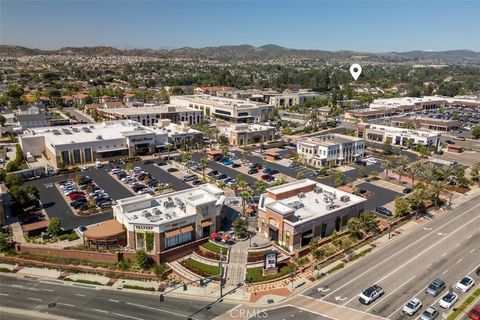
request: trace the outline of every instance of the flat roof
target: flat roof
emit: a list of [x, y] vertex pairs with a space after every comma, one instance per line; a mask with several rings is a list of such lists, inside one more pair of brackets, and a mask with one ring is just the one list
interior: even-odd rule
[[436, 131], [428, 131], [412, 129], [408, 129], [399, 127], [388, 126], [373, 124], [367, 124], [367, 130], [372, 130], [384, 133], [392, 133], [407, 134], [411, 136], [426, 137], [431, 137], [440, 136], [440, 132]]
[[[266, 189], [267, 193], [262, 195], [263, 201], [260, 199], [260, 208], [264, 210], [267, 208], [281, 215], [289, 215], [293, 214], [293, 220], [287, 218], [285, 221], [293, 225], [297, 225], [329, 214], [348, 207], [366, 202], [366, 199], [329, 186], [314, 181], [309, 179], [304, 179], [288, 183], [280, 186]], [[278, 200], [268, 197], [268, 193], [279, 194], [289, 191], [301, 189], [313, 185], [315, 186], [314, 190], [307, 192], [299, 192], [289, 197]]]
[[184, 106], [166, 105], [160, 105], [162, 106], [140, 107], [118, 108], [110, 108], [102, 109], [101, 112], [112, 114], [127, 116], [136, 115], [144, 115], [159, 114], [177, 112], [192, 112], [196, 111], [199, 112], [199, 110], [192, 108]]
[[102, 239], [111, 238], [119, 235], [125, 232], [122, 225], [117, 220], [113, 219], [98, 224], [94, 226], [88, 228], [84, 233], [84, 237], [91, 239]]
[[227, 126], [223, 126], [219, 125], [218, 128], [221, 132], [225, 133], [242, 132], [259, 132], [264, 131], [273, 130], [276, 128], [275, 127], [257, 124], [232, 124]]
[[215, 107], [231, 109], [235, 108], [246, 109], [255, 109], [253, 108], [272, 106], [265, 103], [247, 100], [234, 99], [230, 98], [219, 97], [208, 95], [184, 95], [182, 96], [172, 96], [171, 99], [178, 99], [187, 101], [195, 104], [195, 103], [213, 106]]
[[156, 134], [154, 130], [148, 128], [135, 121], [129, 120], [119, 120], [100, 123], [48, 127], [34, 128], [28, 129], [21, 136], [21, 138], [36, 136], [44, 136], [47, 143], [55, 146], [60, 145], [82, 143], [94, 141], [104, 140], [121, 139], [128, 136], [145, 135]]
[[327, 134], [316, 136], [306, 138], [303, 140], [299, 140], [297, 144], [304, 144], [312, 146], [330, 146], [348, 143], [361, 141], [365, 140], [362, 138], [354, 137], [346, 135], [339, 134], [333, 133], [335, 134]]
[[124, 218], [130, 223], [152, 225], [160, 225], [170, 223], [175, 220], [181, 219], [196, 215], [186, 211], [186, 205], [188, 204], [195, 207], [212, 203], [216, 206], [223, 205], [225, 197], [222, 189], [210, 184], [206, 184], [197, 187], [180, 191], [170, 193], [158, 196], [144, 195], [136, 196], [117, 200], [117, 205], [114, 206], [116, 214], [120, 214]]

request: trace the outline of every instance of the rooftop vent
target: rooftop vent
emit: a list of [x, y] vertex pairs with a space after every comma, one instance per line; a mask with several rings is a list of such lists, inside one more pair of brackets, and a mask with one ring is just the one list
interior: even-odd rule
[[336, 205], [332, 204], [327, 204], [326, 206], [326, 210], [332, 210], [336, 208]]
[[299, 194], [298, 192], [298, 198], [305, 198], [305, 193], [304, 192], [300, 192]]
[[102, 138], [103, 140], [102, 135], [97, 135], [96, 138], [98, 140], [102, 140]]
[[340, 197], [340, 200], [343, 202], [349, 202], [350, 200], [350, 196], [346, 195], [344, 195]]
[[314, 188], [314, 192], [317, 194], [322, 193], [323, 189], [321, 188], [323, 187], [317, 186]]

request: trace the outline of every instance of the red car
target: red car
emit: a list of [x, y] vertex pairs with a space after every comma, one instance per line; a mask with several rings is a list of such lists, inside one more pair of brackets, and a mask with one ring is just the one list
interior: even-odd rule
[[273, 177], [269, 174], [265, 174], [261, 176], [261, 179], [264, 180], [269, 180]]
[[85, 194], [81, 193], [77, 193], [73, 194], [70, 194], [69, 196], [70, 200], [77, 200], [81, 198], [84, 198], [85, 196]]
[[480, 305], [477, 305], [467, 313], [467, 315], [470, 319], [475, 320], [480, 320]]

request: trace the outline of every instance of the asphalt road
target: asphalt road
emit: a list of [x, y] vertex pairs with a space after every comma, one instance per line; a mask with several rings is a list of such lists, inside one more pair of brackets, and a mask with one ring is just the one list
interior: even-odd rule
[[[166, 296], [164, 302], [159, 302], [159, 295], [149, 293], [145, 294], [101, 289], [92, 286], [79, 284], [67, 285], [50, 281], [45, 281], [26, 279], [19, 279], [7, 276], [0, 276], [0, 291], [1, 295], [0, 307], [18, 308], [18, 319], [25, 319], [22, 315], [23, 310], [50, 314], [54, 317], [59, 316], [82, 320], [114, 319], [153, 320], [163, 319], [172, 320], [180, 319], [184, 320], [189, 316], [207, 306], [210, 302], [194, 299], [182, 299]], [[210, 309], [199, 312], [191, 319], [204, 320], [209, 320], [228, 311], [234, 305], [223, 303], [216, 303]]]
[[77, 120], [81, 121], [85, 121], [88, 123], [92, 123], [92, 121], [88, 118], [86, 117], [80, 112], [74, 108], [72, 107], [68, 108], [64, 108], [63, 110], [64, 112], [68, 112], [72, 115], [76, 117]]
[[171, 183], [172, 187], [175, 191], [179, 191], [191, 188], [191, 186], [172, 175], [167, 172], [154, 164], [149, 164], [145, 165], [141, 164], [135, 164], [140, 167], [145, 171], [151, 173], [153, 177], [157, 179], [160, 183]]
[[[480, 231], [479, 227], [480, 217], [480, 197], [470, 199], [456, 208], [435, 218], [419, 227], [387, 244], [382, 248], [370, 254], [340, 271], [326, 278], [316, 287], [307, 290], [302, 294], [357, 310], [361, 312], [366, 312], [390, 319], [406, 319], [401, 310], [404, 304], [414, 297], [420, 298], [424, 307], [415, 315], [418, 316], [429, 305], [434, 305], [438, 307], [438, 301], [447, 290], [435, 298], [428, 296], [424, 293], [425, 287], [437, 277], [444, 278], [448, 286], [452, 286], [465, 275], [473, 276], [478, 286], [480, 281], [480, 277], [474, 275], [474, 270], [480, 263], [479, 247], [480, 239]], [[358, 301], [358, 295], [365, 289], [375, 283], [381, 285], [385, 291], [384, 295], [369, 306], [361, 305]], [[460, 293], [460, 300], [465, 298], [466, 294]]]
[[[270, 310], [255, 310], [256, 315], [252, 316], [249, 320], [258, 320], [262, 319], [273, 320], [293, 319], [310, 320], [331, 320], [332, 318], [320, 315], [304, 310], [289, 306]], [[241, 308], [230, 311], [230, 313], [240, 315], [242, 309]]]

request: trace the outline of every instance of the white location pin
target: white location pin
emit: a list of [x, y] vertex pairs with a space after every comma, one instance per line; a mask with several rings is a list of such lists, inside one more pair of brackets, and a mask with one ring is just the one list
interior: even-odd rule
[[362, 71], [362, 67], [358, 64], [355, 63], [350, 66], [350, 72], [355, 81], [358, 79]]

